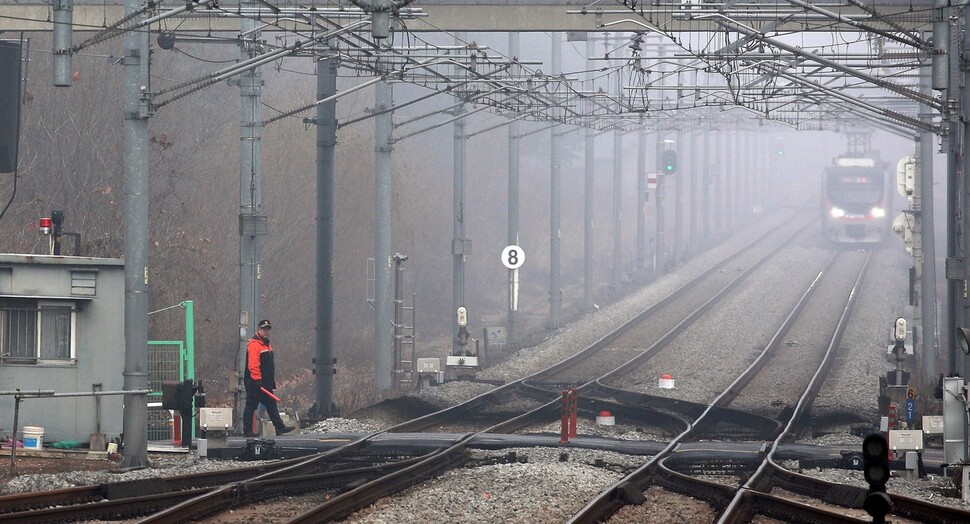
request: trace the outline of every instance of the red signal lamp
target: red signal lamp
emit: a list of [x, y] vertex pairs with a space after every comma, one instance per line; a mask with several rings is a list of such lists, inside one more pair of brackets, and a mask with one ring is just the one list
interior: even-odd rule
[[40, 233], [46, 235], [50, 235], [52, 228], [52, 218], [41, 218], [39, 224]]

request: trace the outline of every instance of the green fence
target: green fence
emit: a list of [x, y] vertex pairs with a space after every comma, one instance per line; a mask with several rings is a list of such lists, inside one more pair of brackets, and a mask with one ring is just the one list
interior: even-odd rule
[[148, 349], [149, 399], [148, 422], [147, 437], [149, 441], [172, 441], [171, 411], [154, 406], [162, 402], [162, 383], [168, 381], [181, 382], [188, 379], [194, 379], [194, 310], [192, 301], [186, 301], [176, 305], [149, 314], [152, 314], [178, 307], [185, 309], [185, 340], [149, 340]]

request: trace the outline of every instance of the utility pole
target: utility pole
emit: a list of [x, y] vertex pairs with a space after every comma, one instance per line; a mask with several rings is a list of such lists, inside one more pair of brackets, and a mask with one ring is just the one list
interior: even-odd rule
[[[704, 171], [702, 175], [704, 179], [704, 198], [701, 202], [701, 227], [703, 231], [700, 237], [704, 239], [704, 249], [710, 248], [713, 243], [713, 236], [711, 232], [711, 223], [719, 224], [719, 228], [723, 227], [724, 213], [723, 208], [726, 190], [722, 191], [718, 190], [727, 182], [728, 165], [723, 165], [718, 173], [711, 173], [711, 141], [714, 136], [710, 125], [705, 124], [703, 133], [704, 147], [701, 153], [704, 164]], [[717, 189], [711, 190], [716, 185]], [[718, 238], [722, 237], [718, 233]]]
[[[920, 181], [916, 190], [916, 198], [917, 218], [921, 235], [921, 260], [919, 306], [922, 318], [922, 331], [919, 340], [921, 347], [923, 375], [923, 384], [933, 385], [938, 374], [937, 367], [938, 350], [936, 330], [937, 326], [936, 264], [934, 228], [933, 157], [933, 148], [934, 134], [924, 130], [919, 137], [919, 165]], [[924, 93], [931, 94], [931, 67], [922, 67], [921, 86]], [[923, 105], [921, 119], [928, 124], [932, 123], [933, 114], [930, 108]]]
[[[622, 141], [623, 131], [617, 127], [613, 132], [613, 200], [612, 204], [613, 248], [612, 259], [613, 257], [611, 287], [612, 297], [614, 301], [618, 299], [622, 292], [623, 278], [622, 239], [622, 179], [623, 167], [622, 156], [623, 152]], [[619, 73], [617, 75], [616, 96], [618, 100], [622, 100], [622, 79]]]
[[[261, 94], [263, 83], [258, 67], [241, 75], [238, 84], [240, 91], [240, 188], [239, 227], [240, 240], [239, 251], [239, 337], [237, 386], [241, 405], [245, 405], [246, 395], [244, 380], [247, 363], [247, 341], [253, 336], [260, 312], [259, 303], [259, 282], [261, 278], [261, 237], [268, 233], [268, 218], [261, 210], [261, 188], [262, 178], [260, 141], [262, 128], [261, 119]], [[240, 21], [240, 58], [243, 62], [260, 54], [260, 33], [255, 19], [243, 17]], [[258, 3], [254, 0], [241, 0], [241, 8], [255, 8]], [[242, 421], [242, 409], [238, 413], [240, 427], [246, 427], [246, 421]]]
[[636, 217], [637, 236], [636, 249], [636, 272], [638, 283], [642, 283], [645, 277], [646, 265], [646, 199], [648, 191], [646, 177], [646, 132], [643, 128], [645, 119], [641, 114], [639, 120], [640, 128], [637, 133], [638, 140], [637, 151], [637, 194]]
[[737, 167], [739, 164], [739, 156], [737, 136], [738, 132], [737, 126], [735, 121], [730, 132], [725, 132], [723, 138], [724, 148], [723, 150], [724, 154], [723, 159], [725, 172], [724, 176], [725, 180], [725, 197], [726, 205], [724, 215], [725, 235], [729, 234], [734, 231], [738, 209], [737, 192]]
[[[550, 267], [549, 314], [548, 329], [556, 329], [560, 328], [560, 316], [562, 301], [560, 253], [561, 247], [560, 227], [561, 211], [561, 145], [562, 137], [557, 125], [550, 129], [551, 153], [550, 188]], [[562, 32], [551, 32], [551, 75], [558, 76], [562, 71], [561, 61], [562, 55], [561, 46]]]
[[[674, 175], [675, 198], [674, 201], [674, 239], [672, 248], [673, 256], [673, 262], [675, 267], [679, 266], [681, 262], [685, 244], [684, 221], [685, 176], [686, 178], [685, 169], [681, 168]], [[678, 157], [684, 157], [686, 152], [684, 134], [678, 129], [675, 134], [674, 147], [673, 149], [678, 153]], [[679, 159], [678, 164], [684, 163]]]
[[[666, 212], [664, 203], [666, 191], [667, 177], [661, 163], [661, 157], [665, 147], [665, 141], [666, 133], [662, 126], [658, 131], [656, 137], [656, 144], [655, 165], [658, 172], [656, 193], [655, 248], [655, 262], [654, 267], [655, 275], [665, 275], [667, 271], [666, 222], [665, 216]], [[662, 38], [658, 47], [658, 56], [666, 56], [666, 46]], [[661, 71], [660, 88], [664, 85], [663, 74], [664, 64], [658, 66]]]
[[[588, 126], [585, 130], [584, 144], [585, 148], [584, 171], [584, 275], [583, 298], [583, 311], [588, 314], [594, 310], [593, 293], [593, 277], [594, 227], [593, 217], [594, 207], [595, 145], [596, 131]], [[595, 53], [595, 44], [591, 34], [586, 33], [586, 70], [584, 88], [587, 92], [593, 93], [594, 88], [594, 80], [592, 62], [592, 58]]]
[[961, 39], [960, 34], [961, 25], [957, 9], [947, 8], [949, 24], [948, 39], [949, 41], [946, 94], [948, 113], [947, 186], [947, 246], [946, 275], [948, 287], [948, 303], [946, 329], [946, 344], [948, 356], [948, 375], [962, 374], [962, 366], [960, 365], [956, 337], [952, 335], [962, 324], [961, 312], [965, 302], [962, 297], [965, 280], [966, 267], [960, 251], [958, 230], [962, 225], [959, 219], [961, 199], [959, 195], [963, 189], [960, 173], [961, 163], [961, 135], [962, 127], [960, 121], [962, 110], [959, 90], [960, 74]]
[[[970, 212], [970, 184], [967, 184], [967, 175], [970, 171], [970, 156], [966, 152], [967, 141], [970, 136], [970, 116], [966, 113], [970, 105], [970, 88], [967, 84], [970, 80], [970, 73], [964, 66], [964, 58], [970, 50], [970, 36], [964, 32], [957, 31], [957, 35], [963, 33], [961, 44], [963, 52], [951, 55], [951, 62], [958, 62], [957, 67], [962, 80], [960, 90], [959, 120], [961, 124], [959, 177], [956, 184], [950, 192], [957, 194], [958, 203], [957, 210], [959, 214], [956, 232], [956, 255], [961, 269], [959, 277], [953, 283], [957, 285], [959, 290], [956, 305], [957, 314], [956, 323], [949, 331], [954, 332], [955, 328], [970, 327], [970, 300], [967, 295], [968, 273], [970, 266], [967, 255], [970, 251], [970, 234], [966, 231], [970, 223], [966, 215]], [[965, 381], [970, 375], [970, 360], [961, 350], [962, 372]], [[961, 26], [966, 30], [968, 13], [965, 8], [960, 15]], [[970, 433], [963, 436], [970, 442]]]
[[[508, 228], [507, 245], [518, 245], [519, 239], [519, 186], [520, 164], [520, 124], [518, 120], [514, 120], [509, 124], [508, 133]], [[517, 295], [517, 282], [518, 270], [508, 269], [509, 281], [507, 346], [515, 348], [514, 330]], [[520, 34], [516, 32], [509, 32], [509, 56], [517, 60], [520, 54]], [[519, 70], [512, 70], [512, 75], [518, 75]]]
[[[123, 37], [125, 90], [123, 131], [124, 175], [123, 183], [125, 279], [125, 349], [124, 390], [148, 390], [148, 332], [149, 178], [147, 159], [150, 79], [148, 31], [128, 31]], [[141, 467], [149, 465], [147, 450], [147, 394], [127, 394], [123, 410], [124, 452], [124, 465], [128, 467]], [[142, 4], [141, 0], [125, 0], [125, 14], [130, 16], [140, 9]]]
[[[336, 113], [336, 100], [317, 105], [316, 113], [317, 154], [316, 237], [316, 346], [314, 367], [316, 415], [324, 419], [334, 415], [333, 389], [335, 372], [333, 342], [333, 313], [334, 209], [334, 177], [335, 171], [334, 156], [337, 126]], [[317, 54], [317, 100], [323, 100], [336, 94], [336, 80], [339, 63], [336, 51], [327, 45]]]
[[[392, 225], [392, 190], [393, 112], [388, 110], [393, 106], [393, 96], [389, 78], [385, 78], [376, 84], [375, 99], [375, 180], [375, 338], [375, 384], [380, 392], [391, 389], [392, 354], [391, 307]], [[381, 50], [379, 54], [384, 55], [386, 51]], [[383, 46], [384, 40], [378, 43]]]
[[[466, 135], [466, 122], [465, 118], [456, 118], [453, 127], [454, 132], [453, 153], [453, 305], [452, 311], [457, 315], [459, 308], [464, 307], [464, 269], [465, 255], [470, 244], [465, 237], [464, 207], [465, 201], [465, 190], [464, 186], [466, 149], [467, 142]], [[459, 333], [460, 327], [456, 321], [453, 325], [452, 355], [459, 355], [463, 345]], [[454, 116], [459, 117], [465, 112], [465, 106], [459, 98], [459, 104], [455, 110]], [[464, 46], [465, 33], [458, 33], [456, 37], [456, 46]], [[460, 69], [456, 69], [456, 73], [460, 75]]]

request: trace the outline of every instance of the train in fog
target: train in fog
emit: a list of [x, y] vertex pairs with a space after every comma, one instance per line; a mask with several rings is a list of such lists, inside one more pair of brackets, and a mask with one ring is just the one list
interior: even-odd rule
[[891, 191], [895, 181], [880, 162], [870, 157], [854, 157], [845, 156], [836, 158], [833, 165], [825, 169], [822, 178], [821, 198], [822, 228], [824, 240], [837, 244], [871, 244], [883, 242], [891, 232]]

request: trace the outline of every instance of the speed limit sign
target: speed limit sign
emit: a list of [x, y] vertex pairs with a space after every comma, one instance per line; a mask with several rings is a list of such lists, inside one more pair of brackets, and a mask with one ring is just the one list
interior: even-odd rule
[[501, 256], [503, 265], [509, 269], [517, 269], [523, 264], [525, 257], [524, 251], [517, 245], [509, 245], [504, 248]]

